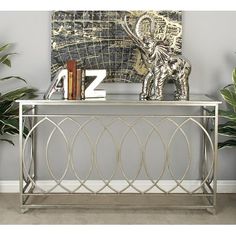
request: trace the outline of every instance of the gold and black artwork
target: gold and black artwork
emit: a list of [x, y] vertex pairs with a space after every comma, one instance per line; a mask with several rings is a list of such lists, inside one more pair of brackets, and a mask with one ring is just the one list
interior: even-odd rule
[[[147, 69], [141, 59], [140, 51], [127, 34], [122, 26], [124, 17], [127, 16], [131, 25], [135, 22], [138, 17], [145, 13], [145, 11], [53, 11], [52, 16], [51, 53], [51, 73], [53, 78], [57, 71], [65, 67], [66, 62], [71, 59], [76, 60], [79, 67], [89, 69], [106, 69], [107, 76], [104, 82], [133, 83], [141, 83]], [[152, 16], [155, 21], [155, 32], [158, 38], [164, 34], [169, 36], [167, 40], [173, 47], [175, 53], [180, 55], [182, 46], [182, 15], [181, 11], [148, 11], [148, 14]]]

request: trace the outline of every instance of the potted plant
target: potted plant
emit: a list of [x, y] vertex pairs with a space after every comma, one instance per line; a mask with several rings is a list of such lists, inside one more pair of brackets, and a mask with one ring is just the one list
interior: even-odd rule
[[[8, 138], [1, 138], [1, 136], [7, 134], [11, 135], [15, 135], [19, 133], [19, 120], [18, 111], [19, 107], [17, 103], [15, 102], [16, 100], [24, 97], [29, 98], [31, 98], [35, 96], [36, 89], [27, 87], [28, 86], [24, 86], [4, 93], [3, 94], [0, 90], [0, 141], [5, 141], [14, 145], [13, 141]], [[10, 67], [11, 67], [11, 62], [10, 57], [16, 53], [8, 53], [4, 52], [10, 47], [10, 44], [5, 44], [7, 45], [0, 46], [0, 66], [3, 65]], [[19, 76], [7, 76], [9, 77], [0, 78], [0, 85], [10, 79], [14, 79], [23, 81], [25, 83], [27, 82]], [[23, 133], [27, 133], [27, 129], [25, 128]]]
[[226, 136], [228, 138], [224, 141], [218, 143], [218, 148], [231, 147], [235, 147], [236, 145], [236, 67], [233, 71], [232, 76], [232, 81], [233, 83], [226, 86], [222, 89], [221, 88], [220, 92], [223, 98], [227, 104], [228, 108], [227, 110], [219, 110], [219, 116], [223, 118], [225, 118], [225, 122], [220, 124], [219, 123], [218, 130], [219, 134], [223, 136]]

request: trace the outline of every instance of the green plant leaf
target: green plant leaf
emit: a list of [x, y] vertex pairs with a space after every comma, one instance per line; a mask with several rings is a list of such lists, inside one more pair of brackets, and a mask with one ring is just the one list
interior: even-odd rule
[[236, 140], [235, 139], [232, 139], [228, 140], [224, 142], [219, 142], [218, 144], [218, 148], [221, 149], [227, 147], [235, 147], [236, 145]]
[[223, 98], [226, 102], [234, 107], [236, 107], [236, 94], [235, 92], [228, 89], [221, 89], [220, 92]]
[[223, 124], [219, 124], [218, 127], [223, 127], [236, 128], [236, 121], [229, 121]]
[[37, 89], [25, 87], [23, 87], [18, 89], [17, 89], [9, 92], [0, 96], [0, 101], [3, 100], [16, 100], [21, 98], [25, 96], [27, 96], [27, 98], [32, 98], [36, 96], [35, 93], [37, 90]]
[[235, 121], [236, 121], [236, 113], [233, 111], [228, 110], [230, 111], [220, 110], [219, 111], [219, 116], [225, 118]]
[[6, 44], [0, 47], [0, 52], [4, 51], [6, 49], [10, 46], [10, 44]]
[[232, 137], [236, 138], [236, 129], [234, 128], [228, 127], [224, 127], [220, 126], [222, 127], [218, 127], [218, 133], [223, 136]]
[[[16, 117], [18, 117], [19, 113], [19, 109], [18, 105], [15, 104], [15, 102], [11, 104], [14, 104], [9, 108], [5, 114], [2, 115], [5, 116], [6, 116], [10, 118], [10, 119]], [[25, 110], [24, 108], [23, 110]]]
[[[9, 120], [11, 119], [3, 120], [4, 119], [0, 120], [0, 123], [4, 124], [3, 125], [1, 130], [3, 134], [4, 133], [6, 132], [6, 129], [10, 128], [10, 130], [12, 130], [16, 133], [20, 132], [19, 131], [18, 119], [13, 119]], [[4, 130], [5, 128], [5, 132]]]
[[219, 135], [224, 136], [236, 138], [236, 123], [234, 122], [232, 123], [235, 123], [231, 125], [230, 123], [232, 122], [227, 122], [224, 124], [219, 124], [218, 127], [218, 131]]
[[233, 84], [229, 84], [227, 85], [222, 89], [229, 89], [233, 90]]
[[10, 59], [6, 58], [8, 59], [5, 59], [2, 63], [8, 66], [9, 67], [11, 67], [11, 63]]
[[[34, 97], [36, 97], [36, 89], [32, 88], [24, 87], [23, 87], [16, 89], [5, 93], [5, 94], [0, 93], [0, 135], [6, 134], [15, 135], [19, 134], [19, 107], [18, 103], [15, 102], [15, 100], [23, 98], [30, 99]], [[7, 49], [10, 45], [11, 44], [6, 44], [0, 47], [0, 65], [1, 64], [3, 64], [9, 67], [11, 67], [11, 61], [9, 57], [17, 53], [1, 53], [2, 52]], [[9, 76], [7, 77], [1, 78], [0, 81], [5, 81], [11, 79], [17, 79], [22, 81], [26, 83], [26, 81], [22, 78], [18, 76]], [[29, 132], [28, 128], [25, 125], [23, 128], [23, 137], [27, 137], [26, 136]], [[11, 140], [3, 138], [1, 138], [0, 141], [4, 141], [14, 145], [14, 144]], [[23, 113], [24, 112], [30, 109], [26, 107], [26, 108], [23, 109]]]
[[236, 93], [236, 67], [233, 71], [232, 76], [233, 83], [234, 85], [234, 89]]
[[231, 84], [226, 86], [222, 89], [221, 88], [220, 92], [223, 98], [228, 104], [232, 106], [232, 110], [226, 110], [228, 111], [223, 110], [219, 110], [219, 116], [228, 119], [228, 121], [223, 124], [219, 124], [218, 127], [218, 131], [219, 135], [228, 137], [232, 138], [223, 142], [219, 142], [218, 144], [218, 148], [221, 149], [227, 147], [235, 147], [236, 145], [236, 111], [235, 113], [236, 105], [236, 71], [235, 68], [232, 74], [233, 82], [235, 84]]
[[10, 144], [14, 145], [13, 141], [12, 141], [8, 139], [4, 139], [0, 138], [0, 141], [2, 141], [10, 143]]
[[12, 79], [17, 79], [22, 81], [26, 83], [27, 83], [26, 80], [25, 80], [22, 78], [18, 76], [7, 76], [9, 77], [0, 78], [0, 82], [1, 81]]
[[17, 53], [9, 53], [7, 54], [3, 55], [5, 56], [0, 57], [0, 65], [2, 63], [7, 65], [5, 62], [5, 60], [9, 60], [8, 57]]
[[12, 101], [4, 101], [0, 103], [0, 117], [8, 112], [14, 104]]

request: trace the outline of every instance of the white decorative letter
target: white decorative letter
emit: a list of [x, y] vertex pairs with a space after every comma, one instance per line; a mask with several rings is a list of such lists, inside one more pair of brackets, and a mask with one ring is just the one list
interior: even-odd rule
[[86, 70], [85, 72], [85, 76], [96, 76], [96, 77], [92, 82], [85, 90], [85, 97], [88, 98], [93, 98], [98, 97], [102, 98], [106, 97], [106, 91], [104, 90], [95, 90], [96, 87], [105, 79], [106, 75], [106, 70], [102, 69], [104, 70]]

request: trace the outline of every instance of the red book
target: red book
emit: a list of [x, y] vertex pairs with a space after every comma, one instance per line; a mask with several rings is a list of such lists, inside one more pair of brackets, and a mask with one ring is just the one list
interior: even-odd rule
[[[77, 84], [76, 86], [77, 76], [77, 65], [76, 60], [68, 60], [67, 63], [68, 77], [69, 79], [69, 74], [71, 71], [72, 75], [72, 88], [69, 88], [69, 86], [68, 87], [68, 92], [72, 90], [72, 100], [75, 100], [76, 98], [76, 90]], [[68, 82], [68, 86], [69, 84]]]

